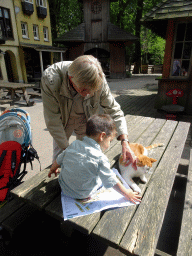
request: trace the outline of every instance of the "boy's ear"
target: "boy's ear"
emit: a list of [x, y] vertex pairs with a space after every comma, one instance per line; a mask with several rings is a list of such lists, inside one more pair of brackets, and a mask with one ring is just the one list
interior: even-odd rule
[[104, 139], [106, 135], [106, 133], [105, 132], [101, 132], [99, 135], [99, 140], [101, 143]]

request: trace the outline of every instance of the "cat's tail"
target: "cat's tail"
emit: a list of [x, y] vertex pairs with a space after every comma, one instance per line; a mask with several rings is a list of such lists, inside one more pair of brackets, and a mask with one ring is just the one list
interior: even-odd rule
[[158, 144], [154, 144], [144, 148], [148, 149], [146, 150], [150, 150], [157, 147], [163, 147], [165, 145], [162, 143], [156, 143]]

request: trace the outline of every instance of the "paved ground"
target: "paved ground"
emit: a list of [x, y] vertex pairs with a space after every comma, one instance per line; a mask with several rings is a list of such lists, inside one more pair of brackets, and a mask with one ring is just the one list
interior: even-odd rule
[[[42, 217], [39, 213], [25, 223], [24, 223], [16, 233], [10, 247], [4, 247], [0, 241], [0, 256], [44, 255], [59, 254], [65, 250], [65, 255], [73, 256], [82, 252], [83, 255], [91, 255], [98, 256], [102, 255], [109, 256], [117, 256], [124, 255], [113, 249], [107, 247], [89, 238], [83, 236], [77, 232], [73, 234], [72, 239], [68, 239], [61, 234], [59, 230], [59, 222], [51, 220], [49, 217]], [[127, 114], [150, 116], [158, 118], [165, 118], [164, 113], [158, 112], [153, 107], [157, 91], [157, 81], [154, 79], [158, 76], [135, 76], [131, 78], [119, 80], [108, 80], [112, 93], [116, 99], [121, 105], [126, 115]], [[189, 160], [189, 152], [191, 148], [191, 133], [190, 133], [183, 153], [179, 170], [182, 175], [178, 174], [173, 190], [165, 220], [165, 224], [162, 230], [161, 237], [158, 243], [158, 248], [174, 256], [176, 250], [182, 212], [178, 210], [182, 208], [186, 179], [187, 168]], [[29, 112], [31, 119], [31, 125], [33, 136], [33, 145], [40, 157], [42, 169], [46, 167], [51, 163], [52, 151], [52, 139], [47, 130], [44, 122], [42, 100], [36, 97], [35, 101], [36, 105], [28, 108], [23, 100], [14, 106], [21, 107]], [[35, 160], [33, 172], [28, 165], [28, 174], [24, 177], [27, 179], [39, 172], [39, 163]], [[180, 120], [192, 122], [192, 117], [188, 116], [181, 116]], [[3, 105], [1, 111], [7, 105]], [[27, 254], [24, 248], [28, 248]], [[79, 244], [78, 248], [75, 243]]]

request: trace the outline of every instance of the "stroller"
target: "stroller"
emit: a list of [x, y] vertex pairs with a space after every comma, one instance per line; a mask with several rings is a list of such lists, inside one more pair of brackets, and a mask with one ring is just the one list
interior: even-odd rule
[[[37, 152], [32, 145], [32, 138], [30, 124], [30, 118], [29, 114], [25, 111], [16, 107], [15, 109], [5, 111], [0, 117], [0, 203], [11, 198], [10, 195], [10, 191], [15, 187], [21, 183], [21, 181], [26, 174], [27, 173], [26, 168], [27, 163], [31, 162], [31, 169], [32, 167], [32, 161], [36, 158], [39, 162], [39, 158]], [[21, 169], [23, 163], [23, 167], [21, 171]]]

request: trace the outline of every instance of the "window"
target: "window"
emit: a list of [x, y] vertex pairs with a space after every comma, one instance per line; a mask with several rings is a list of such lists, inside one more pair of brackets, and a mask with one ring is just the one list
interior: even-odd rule
[[28, 15], [32, 15], [34, 11], [33, 0], [22, 0], [22, 9], [24, 14]]
[[34, 38], [35, 40], [39, 40], [39, 32], [38, 25], [33, 25], [33, 30]]
[[43, 7], [47, 8], [47, 1], [45, 0], [36, 0], [36, 5], [39, 7]]
[[191, 34], [192, 27], [192, 23], [179, 23], [177, 26], [177, 31], [175, 40], [174, 45], [173, 61], [172, 65], [171, 76], [182, 77], [188, 77], [190, 68], [190, 63], [192, 47], [192, 32]]
[[28, 34], [27, 23], [21, 22], [22, 38], [23, 37], [24, 38], [28, 38]]
[[10, 13], [9, 9], [4, 8], [0, 7], [0, 30], [3, 37], [8, 38], [13, 38], [12, 26], [11, 21]]
[[48, 28], [47, 27], [43, 27], [44, 39], [44, 41], [48, 41], [49, 40], [48, 35]]

